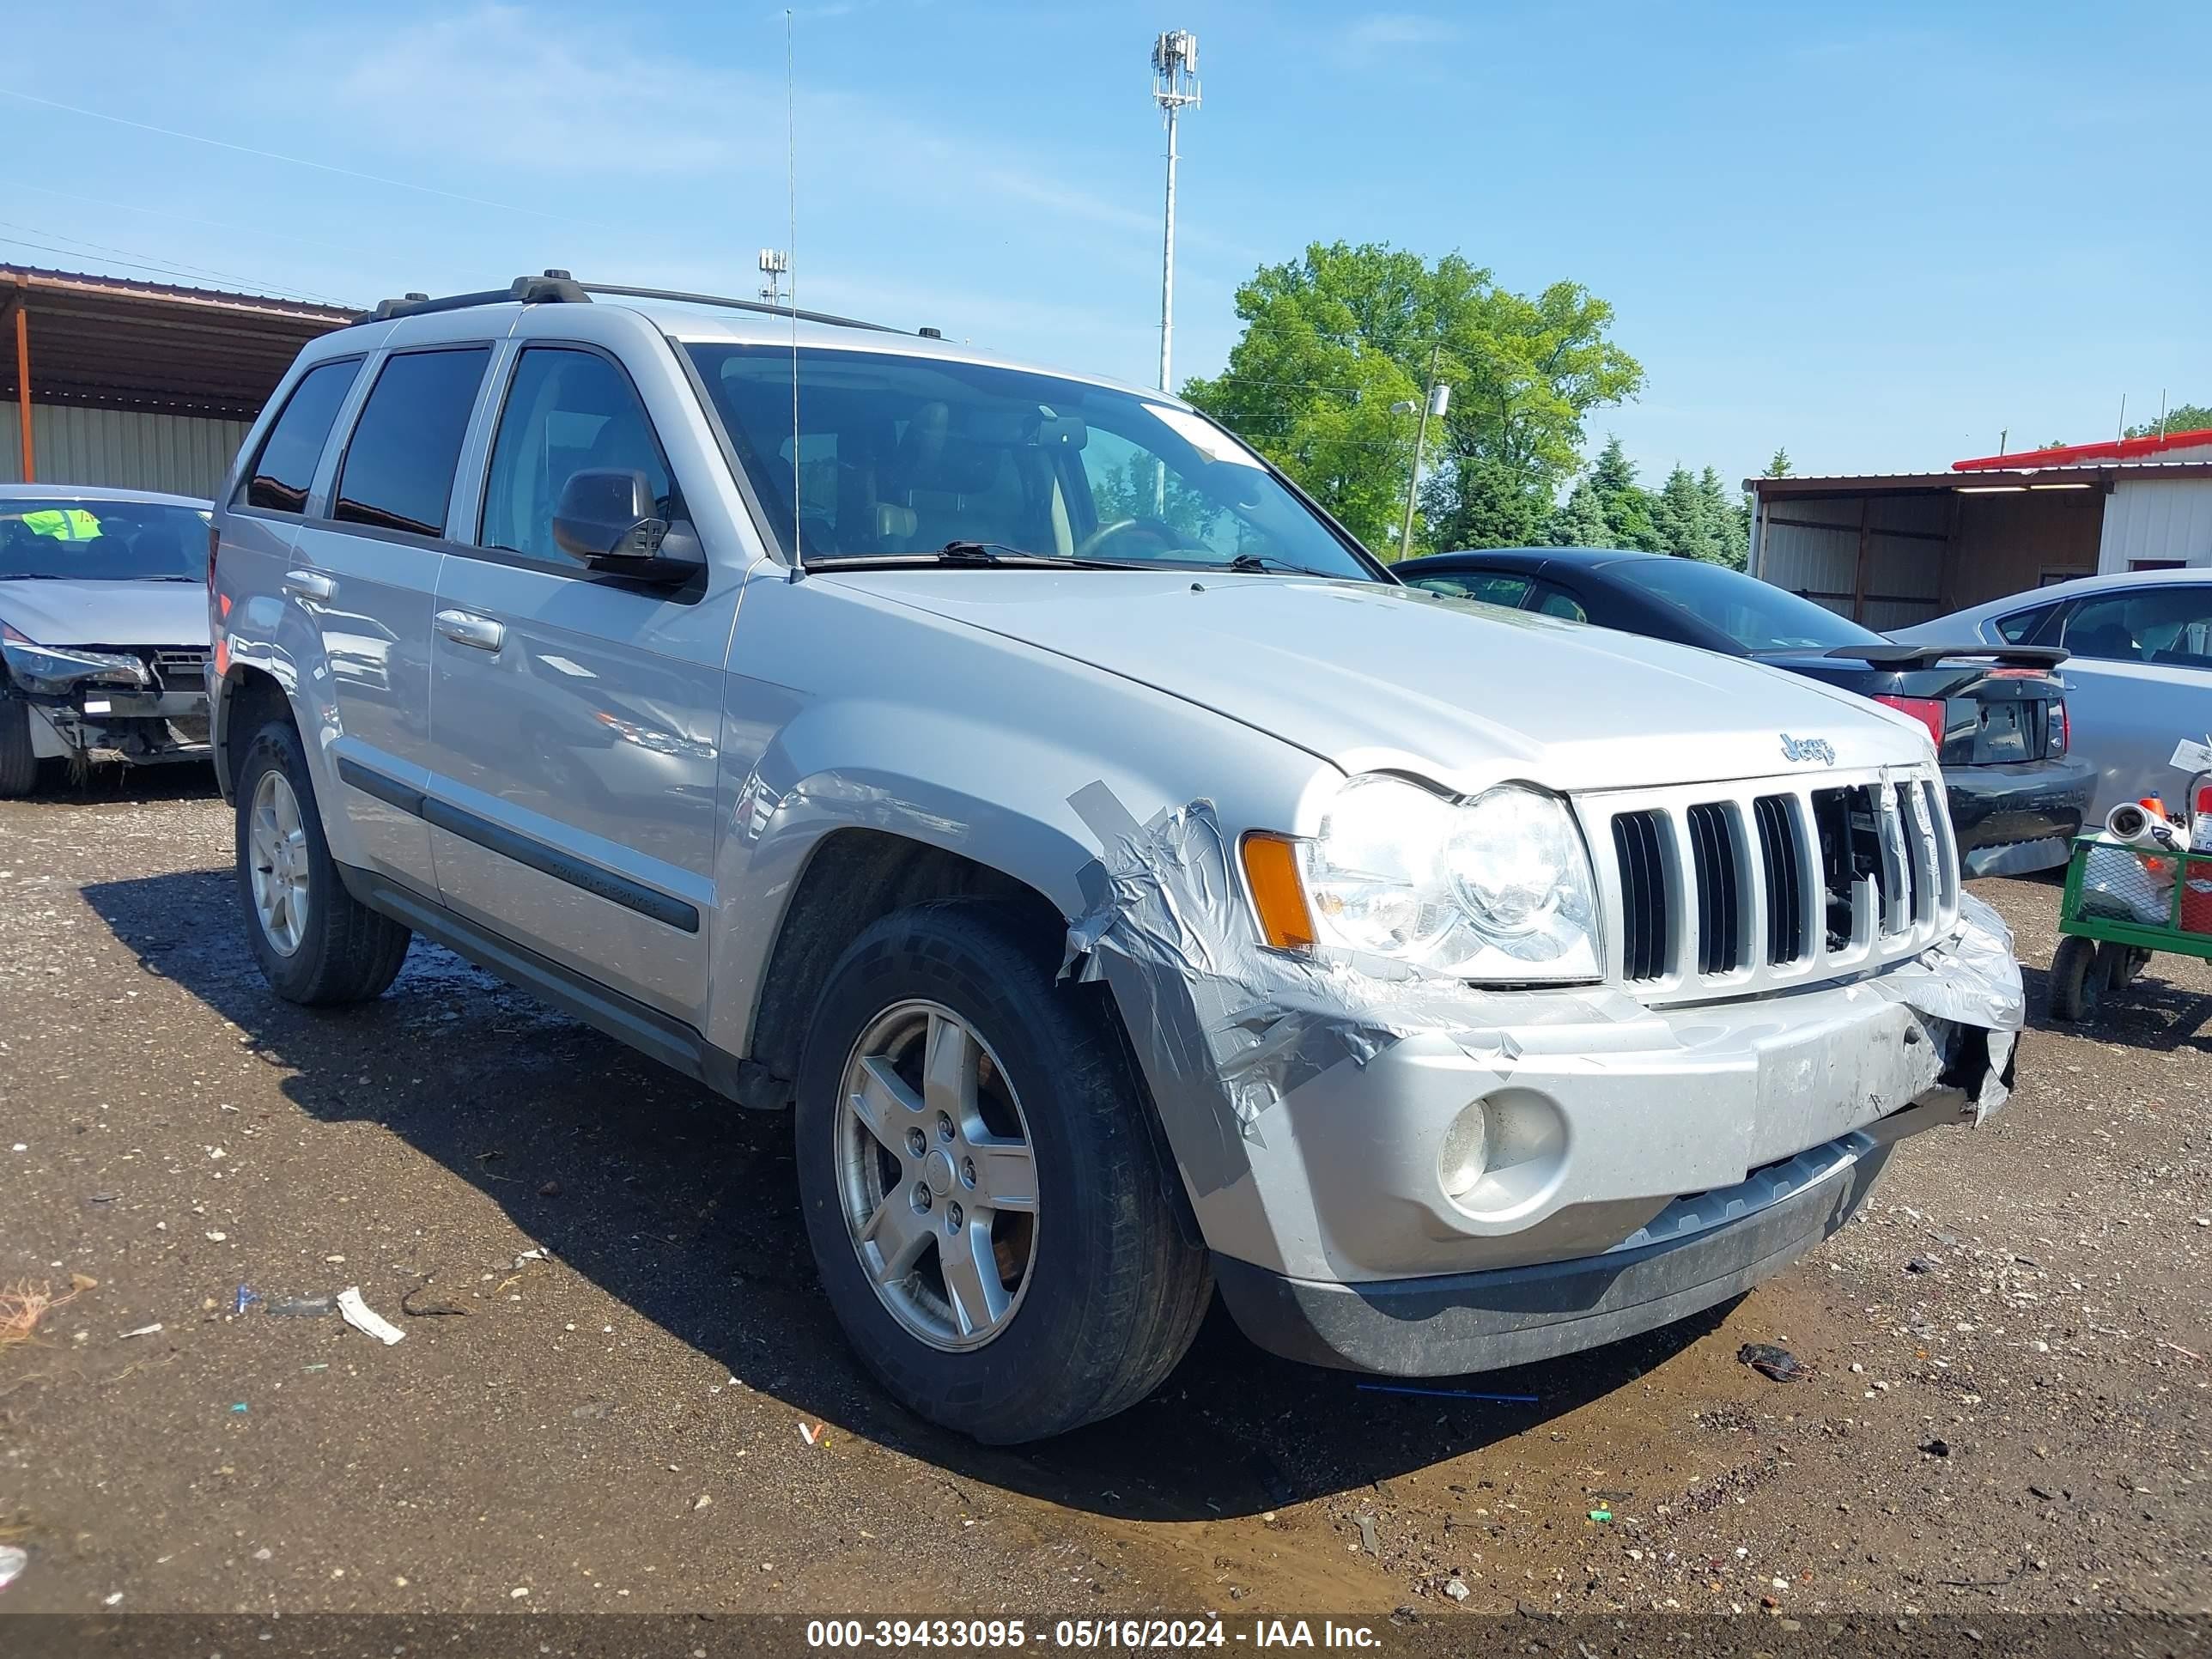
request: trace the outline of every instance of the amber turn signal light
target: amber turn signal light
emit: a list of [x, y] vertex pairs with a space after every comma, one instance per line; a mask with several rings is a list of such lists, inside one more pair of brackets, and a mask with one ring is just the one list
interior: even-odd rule
[[1277, 949], [1305, 950], [1315, 945], [1316, 933], [1298, 872], [1294, 844], [1286, 837], [1255, 831], [1243, 836], [1241, 855], [1266, 944]]

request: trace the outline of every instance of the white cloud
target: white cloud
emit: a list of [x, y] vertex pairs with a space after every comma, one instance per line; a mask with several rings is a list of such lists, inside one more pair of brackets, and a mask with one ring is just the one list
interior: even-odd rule
[[548, 29], [516, 7], [493, 3], [386, 32], [350, 31], [342, 44], [320, 34], [303, 40], [298, 58], [316, 67], [293, 82], [313, 89], [319, 106], [371, 124], [379, 143], [509, 167], [570, 173], [681, 174], [731, 168], [759, 150], [737, 139], [782, 113], [781, 87], [638, 54], [618, 33]]
[[1449, 19], [1419, 14], [1391, 12], [1373, 14], [1356, 21], [1346, 32], [1347, 43], [1357, 51], [1370, 51], [1394, 47], [1443, 44], [1461, 38], [1462, 26]]

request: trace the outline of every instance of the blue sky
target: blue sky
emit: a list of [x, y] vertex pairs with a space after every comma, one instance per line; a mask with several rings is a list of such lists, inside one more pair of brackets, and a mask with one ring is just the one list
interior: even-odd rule
[[[1385, 240], [1432, 255], [1455, 248], [1517, 289], [1578, 280], [1618, 307], [1617, 337], [1650, 372], [1639, 400], [1593, 417], [1592, 445], [1615, 430], [1650, 481], [1677, 460], [1741, 477], [1784, 443], [1803, 471], [1911, 470], [2053, 438], [2089, 441], [2173, 398], [2212, 403], [2212, 194], [2198, 155], [2212, 18], [2208, 6], [1475, 4], [1374, 11], [1341, 4], [1004, 5], [833, 0], [796, 7], [799, 303], [919, 325], [1038, 361], [1151, 381], [1156, 371], [1161, 126], [1149, 100], [1147, 48], [1165, 26], [1199, 33], [1206, 102], [1185, 125], [1177, 298], [1177, 375], [1217, 369], [1234, 339], [1236, 283], [1314, 240]], [[0, 259], [369, 301], [392, 293], [489, 287], [551, 264], [601, 279], [750, 294], [757, 250], [787, 235], [783, 10], [751, 3], [277, 5], [194, 3], [20, 8], [0, 86], [112, 118], [0, 96]]]

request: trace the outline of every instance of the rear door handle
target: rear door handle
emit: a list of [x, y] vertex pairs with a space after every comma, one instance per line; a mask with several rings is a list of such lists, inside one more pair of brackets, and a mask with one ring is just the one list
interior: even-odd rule
[[295, 598], [319, 602], [326, 602], [334, 597], [337, 586], [331, 577], [308, 570], [294, 569], [286, 573], [282, 583], [283, 592]]
[[435, 613], [434, 623], [439, 634], [455, 643], [493, 653], [499, 651], [503, 642], [504, 626], [496, 621], [456, 610], [447, 610]]

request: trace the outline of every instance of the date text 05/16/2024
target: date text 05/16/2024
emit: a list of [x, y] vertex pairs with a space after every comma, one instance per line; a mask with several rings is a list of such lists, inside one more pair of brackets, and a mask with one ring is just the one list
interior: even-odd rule
[[811, 1620], [805, 1630], [807, 1645], [813, 1649], [993, 1648], [1018, 1649], [1033, 1645], [1076, 1650], [1159, 1650], [1224, 1648], [1234, 1644], [1255, 1648], [1372, 1649], [1380, 1645], [1379, 1635], [1368, 1625], [1299, 1619], [1259, 1619], [1229, 1626], [1214, 1615], [1185, 1619], [1063, 1619], [1032, 1628], [1021, 1619]]

